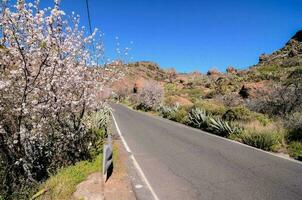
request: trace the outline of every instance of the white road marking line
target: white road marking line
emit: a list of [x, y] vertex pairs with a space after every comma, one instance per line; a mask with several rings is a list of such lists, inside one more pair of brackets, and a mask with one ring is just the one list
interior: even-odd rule
[[156, 194], [150, 184], [146, 177], [141, 168], [137, 162], [134, 156], [133, 157], [133, 153], [130, 157], [133, 161], [134, 165], [139, 172], [141, 176], [141, 177], [149, 189], [151, 193], [155, 200], [159, 200], [158, 196]]
[[217, 138], [218, 139], [230, 142], [230, 143], [234, 143], [242, 146], [248, 148], [252, 149], [256, 151], [271, 155], [271, 156], [279, 158], [302, 165], [302, 162], [289, 157], [285, 157], [272, 152], [263, 150], [246, 144], [240, 142], [216, 135], [212, 133], [209, 133], [205, 131], [182, 124], [167, 119], [161, 118], [160, 120], [168, 121], [169, 123], [173, 123], [179, 126], [187, 128], [193, 130], [197, 132], [200, 132], [206, 135]]
[[195, 128], [189, 126], [176, 122], [170, 120], [159, 116], [147, 114], [146, 112], [134, 110], [130, 109], [130, 110], [146, 116], [151, 117], [155, 119], [175, 125], [185, 128], [190, 129], [196, 132], [202, 133], [207, 135], [213, 137], [233, 143], [243, 146], [247, 148], [253, 149], [253, 150], [265, 153], [275, 157], [279, 158], [296, 163], [302, 165], [302, 162], [289, 157], [287, 157], [281, 156], [275, 153], [263, 150], [240, 142], [223, 137], [216, 135], [212, 133], [209, 133], [205, 131]]
[[[132, 153], [130, 156], [130, 157], [132, 160], [135, 167], [139, 173], [142, 179], [145, 183], [146, 185], [149, 189], [154, 199], [155, 200], [159, 200], [159, 199], [149, 182], [140, 166], [133, 155]], [[111, 112], [112, 117], [114, 122], [117, 129], [117, 131], [127, 151], [127, 152], [131, 153], [131, 151], [123, 136], [119, 128], [115, 118], [113, 114], [113, 112]]]
[[114, 122], [117, 129], [117, 131], [124, 145], [127, 152], [131, 153], [131, 151], [123, 136], [122, 135], [120, 130], [118, 126], [115, 118], [112, 112], [111, 113], [112, 117]]
[[143, 187], [142, 185], [138, 184], [134, 186], [136, 187], [135, 188], [139, 189]]

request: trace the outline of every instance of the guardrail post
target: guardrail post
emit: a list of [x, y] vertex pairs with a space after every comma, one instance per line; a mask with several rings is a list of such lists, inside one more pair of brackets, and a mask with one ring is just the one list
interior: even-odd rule
[[[104, 181], [105, 183], [112, 174], [113, 170], [113, 153], [112, 142], [112, 138], [110, 134], [107, 134], [107, 138], [108, 142], [103, 146], [103, 175]], [[107, 130], [106, 131], [107, 133]]]

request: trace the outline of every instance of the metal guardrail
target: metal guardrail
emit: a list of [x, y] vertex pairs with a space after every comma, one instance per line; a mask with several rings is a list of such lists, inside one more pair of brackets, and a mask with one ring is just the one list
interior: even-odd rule
[[112, 137], [110, 133], [109, 135], [107, 130], [106, 129], [107, 135], [107, 143], [103, 145], [103, 176], [104, 182], [106, 182], [112, 174], [113, 170], [113, 154], [112, 141]]

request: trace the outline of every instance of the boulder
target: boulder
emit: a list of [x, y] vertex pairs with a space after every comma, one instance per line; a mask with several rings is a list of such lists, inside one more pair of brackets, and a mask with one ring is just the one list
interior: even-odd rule
[[239, 92], [239, 95], [243, 98], [248, 98], [250, 96], [250, 92], [251, 88], [249, 88], [245, 85], [243, 85]]
[[236, 69], [232, 66], [228, 66], [226, 70], [226, 72], [232, 74], [236, 74], [237, 73], [237, 69]]
[[239, 95], [243, 98], [259, 98], [259, 95], [260, 97], [262, 93], [269, 93], [269, 87], [267, 87], [268, 83], [263, 81], [264, 82], [249, 83], [245, 83], [241, 88], [239, 92]]
[[269, 59], [269, 55], [263, 53], [263, 55], [262, 53], [259, 57], [259, 63], [263, 63], [268, 61]]
[[292, 49], [288, 54], [289, 57], [294, 57], [298, 55], [298, 51], [294, 49]]
[[217, 76], [222, 74], [216, 69], [210, 69], [207, 73], [208, 76]]

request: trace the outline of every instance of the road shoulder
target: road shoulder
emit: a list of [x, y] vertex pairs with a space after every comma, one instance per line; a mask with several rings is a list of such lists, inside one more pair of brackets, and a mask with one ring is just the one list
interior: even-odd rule
[[114, 162], [114, 167], [113, 172], [111, 176], [104, 185], [104, 195], [106, 200], [134, 200], [136, 199], [134, 191], [133, 191], [129, 175], [128, 175], [126, 167], [126, 161], [127, 157], [126, 152], [121, 143], [120, 140], [114, 140], [114, 147], [115, 151], [113, 156]]

